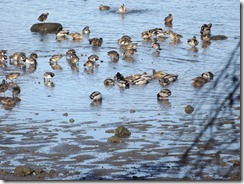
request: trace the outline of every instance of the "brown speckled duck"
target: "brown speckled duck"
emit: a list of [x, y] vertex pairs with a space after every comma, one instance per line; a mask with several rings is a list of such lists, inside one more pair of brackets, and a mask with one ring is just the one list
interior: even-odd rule
[[98, 47], [102, 45], [103, 41], [103, 38], [91, 38], [93, 39], [88, 39], [89, 43], [90, 44], [94, 46], [94, 47]]
[[20, 73], [18, 72], [12, 72], [6, 75], [6, 79], [13, 81], [13, 80], [18, 78], [20, 75]]
[[56, 75], [52, 72], [45, 72], [44, 75], [44, 80], [45, 82], [49, 82], [51, 78], [52, 78]]
[[199, 43], [199, 42], [196, 37], [197, 36], [193, 36], [192, 39], [188, 39], [187, 42], [191, 47], [196, 47]]
[[3, 79], [1, 84], [0, 85], [0, 93], [4, 93], [4, 97], [5, 96], [5, 92], [6, 92], [8, 88], [7, 81], [6, 83], [5, 79]]
[[173, 20], [173, 17], [171, 13], [169, 15], [168, 13], [168, 17], [167, 15], [164, 20], [166, 25], [169, 25], [167, 24], [171, 25]]
[[83, 34], [90, 34], [90, 30], [89, 26], [85, 26], [82, 31]]
[[100, 5], [99, 8], [99, 10], [109, 10], [110, 8], [110, 6], [106, 5]]
[[104, 85], [107, 86], [114, 86], [115, 85], [115, 81], [111, 78], [106, 78], [104, 81]]

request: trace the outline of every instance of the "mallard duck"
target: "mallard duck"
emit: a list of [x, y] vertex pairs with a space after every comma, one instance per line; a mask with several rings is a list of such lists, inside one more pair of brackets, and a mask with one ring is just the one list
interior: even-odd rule
[[118, 9], [119, 13], [125, 13], [127, 11], [125, 5], [123, 4], [119, 7], [119, 11]]
[[202, 77], [208, 80], [212, 80], [214, 78], [214, 74], [211, 72], [204, 72], [203, 74], [202, 72]]
[[82, 31], [83, 34], [90, 34], [90, 31], [89, 26], [85, 26]]
[[169, 85], [174, 82], [178, 79], [178, 75], [168, 74], [167, 74], [164, 76], [160, 79], [159, 78], [159, 82], [161, 86], [165, 86]]
[[107, 86], [114, 86], [115, 85], [115, 81], [111, 78], [108, 78], [104, 80], [104, 85]]
[[83, 36], [81, 33], [76, 32], [74, 33], [69, 34], [72, 38], [74, 40], [78, 41], [82, 40]]
[[115, 80], [119, 81], [120, 80], [124, 80], [124, 76], [119, 72], [117, 72], [114, 77]]
[[107, 53], [111, 59], [112, 60], [118, 60], [119, 58], [119, 53], [117, 52], [118, 51], [112, 50], [108, 52]]
[[172, 14], [171, 13], [167, 15], [169, 16], [166, 16], [164, 20], [165, 22], [165, 24], [172, 24], [173, 18]]
[[2, 105], [7, 106], [15, 106], [16, 104], [16, 99], [13, 97], [5, 97], [7, 98], [2, 98], [1, 101]]
[[163, 100], [169, 98], [167, 97], [171, 96], [171, 91], [168, 89], [162, 89], [157, 95], [157, 99], [159, 100]]
[[118, 84], [119, 88], [129, 88], [130, 86], [128, 81], [124, 80], [118, 80]]
[[50, 13], [42, 13], [38, 18], [38, 19], [40, 22], [44, 22], [44, 24], [46, 20], [49, 14]]
[[97, 62], [95, 61], [99, 60], [99, 56], [98, 56], [94, 54], [93, 54], [89, 56], [88, 59], [89, 60], [93, 62]]
[[6, 79], [13, 81], [13, 80], [18, 78], [20, 75], [20, 73], [18, 72], [12, 72], [6, 75]]
[[153, 43], [152, 43], [151, 47], [155, 49], [156, 50], [161, 50], [160, 45], [159, 43], [155, 42]]
[[89, 43], [90, 44], [91, 44], [95, 47], [101, 46], [103, 42], [103, 38], [91, 38], [93, 39], [88, 39]]
[[192, 39], [188, 39], [187, 42], [191, 47], [196, 47], [199, 43], [199, 42], [196, 37], [197, 36], [193, 36]]
[[57, 63], [63, 56], [62, 54], [54, 54], [54, 56], [53, 54], [49, 60], [50, 62], [55, 63], [53, 62]]
[[21, 90], [19, 86], [14, 87], [12, 89], [12, 93], [13, 97], [14, 97], [20, 94]]
[[0, 55], [0, 61], [1, 63], [7, 61], [8, 57], [5, 55]]
[[102, 95], [99, 91], [95, 91], [91, 93], [90, 96], [89, 96], [92, 101], [101, 101], [102, 99]]
[[7, 92], [8, 86], [8, 85], [6, 81], [4, 80], [6, 79], [3, 79], [1, 84], [0, 85], [0, 93], [4, 93], [4, 97], [5, 95], [6, 90]]
[[183, 38], [183, 36], [179, 34], [175, 33], [171, 30], [168, 30], [165, 32], [169, 35], [172, 40], [181, 40], [179, 39]]
[[52, 72], [45, 72], [44, 75], [44, 80], [45, 82], [49, 82], [51, 78], [52, 78], [56, 75]]
[[104, 5], [100, 5], [99, 8], [99, 10], [109, 10], [110, 8], [110, 6]]
[[57, 29], [59, 30], [56, 31], [56, 39], [63, 38], [65, 38], [69, 36], [69, 31], [67, 30], [63, 30], [63, 28], [61, 27]]
[[210, 24], [203, 24], [201, 27], [200, 32], [202, 36], [205, 35], [211, 36], [211, 31], [212, 23], [208, 23]]
[[157, 70], [153, 69], [152, 74], [153, 78], [160, 79], [167, 75], [167, 73], [165, 72], [159, 71], [155, 71]]

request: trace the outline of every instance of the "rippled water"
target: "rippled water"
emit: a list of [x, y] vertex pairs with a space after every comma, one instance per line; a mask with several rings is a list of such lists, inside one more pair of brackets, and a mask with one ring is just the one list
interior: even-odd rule
[[[192, 86], [191, 79], [207, 71], [211, 71], [217, 77], [240, 39], [240, 3], [229, 1], [198, 1], [188, 0], [180, 3], [176, 1], [150, 1], [144, 0], [139, 2], [123, 1], [129, 11], [123, 15], [116, 12], [121, 2], [97, 1], [54, 0], [50, 1], [27, 1], [21, 2], [14, 0], [1, 0], [0, 6], [4, 7], [1, 11], [0, 49], [6, 49], [8, 55], [18, 51], [22, 51], [28, 54], [35, 52], [39, 55], [37, 69], [32, 73], [10, 66], [0, 69], [0, 77], [4, 78], [6, 74], [12, 71], [18, 71], [22, 74], [16, 81], [21, 88], [21, 102], [12, 110], [1, 109], [1, 133], [5, 140], [0, 145], [3, 149], [26, 146], [34, 147], [42, 144], [42, 149], [36, 149], [38, 153], [50, 153], [55, 146], [62, 144], [78, 145], [80, 150], [66, 153], [67, 162], [85, 150], [85, 154], [98, 155], [98, 158], [88, 159], [83, 165], [90, 165], [97, 160], [105, 160], [113, 154], [109, 151], [98, 149], [93, 141], [106, 144], [107, 138], [112, 135], [104, 132], [108, 129], [113, 129], [120, 125], [128, 127], [132, 132], [129, 143], [113, 150], [118, 153], [140, 149], [144, 149], [147, 142], [156, 149], [168, 149], [173, 147], [176, 137], [184, 130], [182, 117], [188, 119], [191, 115], [185, 115], [184, 107], [189, 104], [193, 104], [201, 98], [206, 98], [200, 91]], [[168, 104], [161, 104], [157, 102], [156, 95], [162, 88], [155, 79], [145, 86], [132, 86], [128, 89], [122, 90], [116, 85], [111, 88], [106, 88], [103, 83], [105, 78], [112, 77], [119, 71], [125, 76], [145, 72], [151, 75], [153, 69], [180, 75], [179, 79], [168, 87], [172, 92]], [[85, 26], [90, 26], [91, 32], [88, 38], [102, 37], [104, 41], [100, 48], [94, 50], [89, 44], [87, 36], [80, 42], [76, 42], [69, 39], [59, 42], [55, 38], [54, 34], [40, 34], [31, 32], [30, 27], [37, 22], [37, 17], [44, 12], [49, 12], [48, 22], [60, 22], [63, 27], [71, 32], [81, 32]], [[168, 30], [164, 25], [164, 17], [171, 13], [174, 17], [172, 30], [184, 36], [180, 44], [170, 45], [170, 38], [161, 43], [160, 55], [156, 57], [150, 43], [145, 42], [141, 37], [141, 32], [152, 28], [161, 27]], [[124, 35], [131, 36], [133, 42], [138, 43], [138, 50], [132, 62], [120, 59], [117, 63], [112, 63], [106, 53], [111, 50], [119, 50], [117, 40]], [[213, 41], [209, 47], [201, 49], [201, 40], [196, 53], [190, 50], [186, 40], [195, 35], [200, 40], [200, 28], [203, 23], [213, 23], [212, 30], [213, 35], [226, 35], [229, 39], [221, 41]], [[49, 65], [49, 58], [54, 54], [65, 54], [69, 48], [75, 49], [80, 59], [80, 63], [76, 70], [71, 69], [64, 57], [59, 61], [62, 70], [53, 70]], [[102, 61], [92, 75], [84, 71], [83, 64], [91, 54], [97, 54]], [[201, 124], [195, 123], [192, 134], [182, 135], [184, 141], [176, 144], [190, 145], [194, 137], [201, 129]], [[94, 91], [100, 91], [103, 95], [103, 103], [99, 106], [93, 106], [88, 96]], [[44, 71], [52, 71], [56, 74], [53, 80], [55, 87], [46, 87], [43, 82], [43, 75]], [[15, 160], [6, 168], [10, 169], [17, 164], [27, 164], [21, 161], [22, 154], [12, 158], [4, 156], [6, 160]], [[199, 119], [207, 118], [208, 109], [216, 102], [207, 100], [203, 107], [207, 111], [199, 116]], [[98, 11], [99, 4], [106, 4], [112, 6], [110, 11]], [[81, 146], [81, 139], [85, 137], [93, 143]], [[160, 175], [154, 176], [180, 178], [176, 171], [173, 175]], [[75, 171], [78, 166], [72, 163], [68, 168]], [[9, 133], [5, 132], [6, 127], [15, 129]], [[69, 118], [74, 118], [74, 124], [69, 123]], [[173, 156], [164, 160], [175, 160]], [[40, 161], [40, 165], [46, 165], [45, 161]], [[174, 130], [174, 126], [179, 126], [179, 130]], [[142, 138], [144, 142], [134, 141]], [[11, 91], [7, 91], [6, 95], [11, 95]], [[216, 95], [223, 93], [220, 89]], [[67, 112], [68, 118], [62, 115]], [[36, 163], [35, 157], [30, 155]], [[238, 150], [238, 145], [233, 147]], [[206, 88], [212, 84], [206, 84]], [[146, 129], [141, 130], [142, 125]], [[225, 86], [224, 82], [219, 85]], [[136, 110], [133, 114], [131, 110]], [[85, 171], [90, 172], [89, 168]]]

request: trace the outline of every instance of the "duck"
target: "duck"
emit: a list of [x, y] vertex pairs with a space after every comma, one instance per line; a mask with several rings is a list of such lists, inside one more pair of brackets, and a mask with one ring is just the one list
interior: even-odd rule
[[199, 43], [199, 42], [196, 37], [197, 36], [193, 36], [192, 39], [188, 39], [187, 42], [191, 47], [196, 47]]
[[171, 91], [168, 89], [162, 89], [157, 95], [157, 99], [159, 100], [163, 100], [169, 98], [167, 97], [171, 96]]
[[90, 96], [89, 96], [92, 101], [101, 101], [102, 99], [102, 95], [99, 91], [95, 91], [91, 93]]
[[16, 99], [13, 97], [5, 97], [7, 98], [2, 98], [1, 101], [2, 105], [5, 106], [15, 106], [16, 104]]
[[159, 83], [161, 86], [165, 86], [169, 85], [174, 82], [178, 79], [178, 75], [168, 74], [166, 74], [166, 75], [159, 79]]
[[61, 27], [57, 29], [59, 30], [56, 31], [56, 39], [63, 38], [65, 38], [69, 36], [69, 31], [67, 30], [63, 30], [63, 28]]
[[88, 69], [92, 69], [97, 67], [96, 63], [90, 60], [86, 61], [83, 65], [84, 67]]
[[46, 13], [42, 13], [38, 18], [38, 19], [40, 22], [44, 22], [44, 24], [49, 14], [48, 12]]
[[75, 64], [75, 63], [79, 62], [79, 58], [76, 54], [72, 54], [74, 55], [71, 55], [69, 61], [71, 64]]
[[61, 54], [56, 54], [52, 55], [50, 59], [49, 58], [50, 63], [56, 63], [64, 56]]
[[106, 78], [104, 81], [104, 85], [107, 86], [114, 86], [115, 85], [115, 81], [111, 78]]
[[102, 45], [103, 41], [103, 38], [91, 38], [93, 39], [88, 39], [89, 43], [90, 44], [94, 46], [94, 47], [98, 47]]
[[150, 39], [152, 35], [148, 30], [141, 32], [141, 37], [146, 40], [146, 39]]
[[202, 87], [204, 84], [213, 79], [214, 76], [212, 72], [205, 72], [200, 75], [202, 76], [197, 77], [193, 79], [192, 78], [192, 83], [194, 87]]
[[122, 37], [118, 39], [118, 43], [120, 46], [123, 45], [129, 45], [132, 41], [130, 36], [126, 35], [122, 36]]
[[127, 10], [126, 9], [125, 5], [123, 4], [119, 7], [119, 11], [118, 9], [119, 13], [126, 13]]
[[49, 82], [51, 78], [52, 78], [56, 75], [52, 72], [45, 72], [44, 75], [44, 80], [45, 82]]
[[122, 80], [118, 80], [118, 84], [119, 88], [129, 88], [130, 87], [129, 82], [123, 79]]
[[152, 73], [153, 78], [160, 79], [167, 75], [167, 73], [162, 71], [157, 71], [154, 69], [153, 68]]
[[7, 61], [8, 57], [4, 54], [2, 55], [0, 55], [0, 62], [2, 63]]
[[89, 26], [85, 26], [82, 31], [83, 34], [90, 34], [90, 30]]
[[109, 51], [107, 53], [107, 56], [108, 54], [112, 61], [113, 60], [118, 60], [119, 58], [119, 53], [117, 51], [113, 50]]
[[158, 42], [153, 42], [155, 43], [152, 43], [151, 47], [155, 49], [156, 50], [161, 50], [160, 45]]
[[5, 79], [3, 79], [1, 84], [0, 85], [0, 93], [4, 93], [4, 97], [5, 95], [5, 93], [8, 89], [8, 85]]
[[172, 14], [170, 13], [169, 12], [168, 16], [166, 16], [164, 20], [166, 25], [168, 24], [172, 24], [173, 18]]
[[10, 61], [16, 61], [19, 62], [27, 60], [25, 59], [27, 58], [25, 53], [23, 52], [15, 52], [15, 53], [9, 56]]
[[124, 56], [130, 56], [134, 55], [137, 50], [135, 49], [127, 49], [121, 54]]
[[83, 36], [81, 33], [76, 32], [74, 33], [69, 34], [72, 38], [74, 40], [78, 41], [82, 40]]
[[6, 78], [7, 79], [13, 81], [13, 80], [18, 78], [20, 75], [20, 73], [18, 72], [12, 72], [10, 73], [5, 76]]
[[95, 55], [97, 54], [93, 54], [89, 56], [88, 59], [89, 61], [96, 62], [98, 59], [99, 61], [99, 56]]
[[110, 10], [110, 6], [106, 5], [100, 5], [99, 8], [99, 10]]
[[211, 31], [212, 23], [208, 23], [210, 24], [203, 24], [201, 27], [200, 32], [201, 36], [202, 36], [206, 35], [211, 36]]
[[132, 82], [132, 84], [137, 85], [145, 85], [149, 83], [149, 81], [144, 78], [141, 78], [140, 76], [140, 78]]
[[16, 86], [12, 88], [12, 93], [13, 97], [15, 97], [20, 94], [21, 90], [19, 86]]
[[26, 59], [25, 62], [25, 63], [33, 65], [36, 65], [37, 63], [36, 59], [32, 57], [30, 57]]
[[172, 31], [173, 30], [168, 30], [167, 29], [166, 34], [168, 34], [172, 40], [177, 41], [181, 39], [182, 37], [183, 39], [183, 36]]
[[128, 44], [122, 45], [119, 47], [123, 50], [132, 49], [135, 49], [136, 50], [138, 46], [138, 43], [133, 43], [129, 42]]

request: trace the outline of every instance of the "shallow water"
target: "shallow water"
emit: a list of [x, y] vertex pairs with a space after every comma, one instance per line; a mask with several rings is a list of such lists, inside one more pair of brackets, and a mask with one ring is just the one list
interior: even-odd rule
[[[107, 168], [113, 170], [111, 175], [100, 176], [109, 179], [122, 179], [131, 176], [128, 169], [141, 167], [145, 163], [153, 165], [163, 162], [174, 168], [174, 162], [180, 158], [173, 155], [182, 154], [193, 141], [203, 127], [201, 120], [208, 118], [209, 110], [215, 104], [215, 100], [209, 100], [202, 91], [193, 87], [190, 80], [204, 72], [211, 71], [217, 78], [230, 55], [240, 39], [240, 4], [225, 0], [220, 3], [216, 1], [198, 1], [188, 0], [181, 3], [174, 1], [140, 1], [140, 3], [127, 1], [122, 2], [128, 7], [128, 12], [123, 15], [116, 12], [121, 3], [106, 1], [60, 1], [24, 2], [20, 3], [15, 0], [6, 1], [2, 0], [0, 6], [5, 8], [1, 11], [0, 49], [6, 49], [8, 56], [15, 52], [24, 52], [28, 55], [34, 51], [39, 55], [37, 69], [33, 72], [17, 68], [11, 65], [6, 68], [0, 68], [0, 77], [4, 78], [6, 74], [12, 71], [19, 71], [22, 75], [15, 81], [21, 87], [20, 102], [11, 110], [1, 109], [0, 114], [1, 139], [0, 144], [2, 157], [11, 163], [7, 165], [2, 164], [1, 168], [11, 170], [17, 165], [36, 164], [42, 167], [48, 167], [56, 169], [66, 165], [65, 169], [72, 171], [83, 170], [82, 174], [75, 177], [59, 176], [58, 179], [79, 179], [90, 174], [96, 179], [99, 175], [95, 169]], [[155, 97], [162, 88], [155, 79], [145, 86], [132, 86], [128, 89], [122, 90], [116, 85], [110, 88], [104, 86], [103, 81], [108, 77], [113, 77], [118, 71], [125, 76], [145, 72], [151, 75], [153, 69], [179, 75], [179, 79], [168, 87], [172, 92], [168, 103], [160, 104]], [[49, 12], [48, 22], [60, 22], [63, 27], [71, 32], [81, 32], [86, 25], [90, 27], [91, 33], [80, 42], [76, 42], [69, 39], [60, 42], [55, 39], [55, 34], [45, 34], [31, 33], [30, 28], [37, 21], [37, 17], [44, 12]], [[160, 27], [167, 30], [164, 24], [164, 17], [172, 12], [174, 18], [172, 30], [183, 35], [182, 42], [174, 45], [170, 44], [170, 38], [160, 43], [162, 48], [158, 57], [153, 55], [154, 51], [149, 43], [141, 39], [141, 32], [149, 29]], [[106, 52], [112, 50], [119, 50], [117, 40], [124, 35], [132, 36], [132, 41], [138, 43], [138, 50], [132, 62], [121, 59], [117, 63], [112, 63]], [[201, 47], [201, 40], [197, 52], [191, 52], [186, 41], [194, 35], [200, 40], [200, 28], [202, 24], [212, 22], [212, 35], [226, 35], [229, 39], [221, 41], [212, 41], [211, 45], [206, 48]], [[54, 54], [65, 54], [69, 48], [75, 49], [80, 59], [78, 67], [72, 70], [64, 57], [58, 62], [63, 70], [53, 70], [49, 65], [49, 58]], [[122, 143], [117, 145], [110, 145], [106, 140], [113, 135], [104, 132], [109, 129], [114, 129], [120, 125], [125, 125], [133, 134]], [[201, 105], [203, 110], [193, 125], [190, 121], [191, 115], [185, 115], [184, 107], [189, 104], [193, 104], [206, 97], [205, 103]], [[152, 176], [148, 176], [146, 171], [137, 172], [137, 176], [145, 176], [149, 179], [165, 178], [180, 179], [184, 174], [174, 169], [162, 174], [156, 173]], [[98, 68], [91, 74], [85, 72], [83, 64], [91, 54], [97, 54], [100, 59]], [[46, 71], [55, 72], [54, 87], [45, 87], [42, 74]], [[101, 105], [97, 106], [92, 105], [89, 96], [94, 91], [100, 91], [104, 97]], [[231, 137], [237, 136], [237, 144], [232, 144], [232, 150], [239, 150], [239, 120], [235, 121], [236, 130], [230, 131]], [[104, 41], [100, 48], [94, 49], [89, 45], [88, 38], [102, 37]], [[226, 143], [225, 132], [230, 127], [220, 127], [221, 131], [214, 130], [219, 142]], [[32, 151], [25, 153], [8, 154], [9, 150], [27, 148]], [[100, 4], [106, 4], [112, 6], [110, 11], [101, 11], [97, 10]], [[76, 163], [80, 155], [87, 155], [91, 157]], [[60, 153], [57, 159], [50, 158], [50, 154]], [[220, 89], [214, 95], [219, 96], [225, 92]], [[210, 135], [206, 134], [201, 142], [208, 140]], [[211, 176], [216, 179], [222, 179], [221, 175]], [[203, 88], [211, 88], [212, 81]], [[63, 150], [67, 145], [71, 145], [70, 150]], [[161, 157], [164, 151], [170, 155]], [[7, 91], [6, 95], [10, 96], [12, 91]], [[75, 119], [74, 123], [69, 122], [70, 118]], [[225, 85], [224, 81], [219, 84], [220, 87]], [[13, 8], [16, 14], [10, 13]], [[155, 156], [147, 159], [151, 154]], [[125, 154], [130, 152], [135, 155]], [[69, 116], [63, 116], [67, 112]], [[54, 149], [60, 146], [62, 149]], [[227, 117], [232, 119], [236, 117]]]

